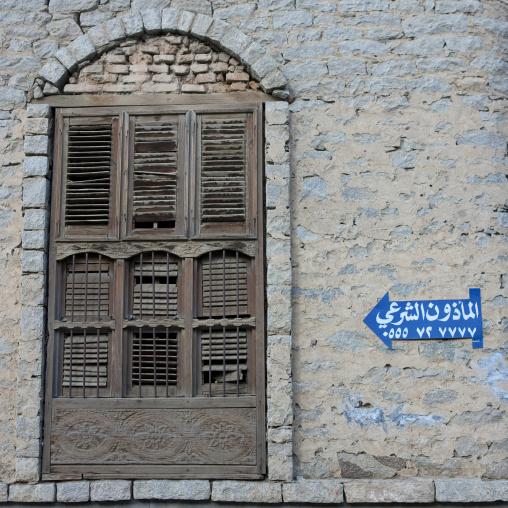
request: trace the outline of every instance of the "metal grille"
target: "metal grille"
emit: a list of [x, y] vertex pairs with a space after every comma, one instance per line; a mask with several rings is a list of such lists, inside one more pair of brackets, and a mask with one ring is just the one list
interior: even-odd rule
[[132, 345], [132, 396], [137, 397], [154, 397], [175, 395], [178, 378], [178, 340], [177, 333], [169, 330], [143, 328], [133, 332]]
[[85, 397], [89, 396], [96, 397], [103, 395], [107, 384], [108, 350], [108, 332], [96, 330], [70, 330], [64, 334], [62, 386], [62, 395], [70, 397]]
[[155, 252], [150, 252], [138, 255], [134, 261], [134, 275], [133, 315], [139, 319], [161, 319], [173, 317], [177, 314], [177, 307], [178, 289], [177, 285], [178, 273], [178, 261], [167, 253]]
[[74, 255], [66, 261], [65, 278], [65, 319], [72, 321], [98, 321], [109, 318], [109, 302], [110, 260], [101, 255], [92, 253], [84, 253], [86, 254]]

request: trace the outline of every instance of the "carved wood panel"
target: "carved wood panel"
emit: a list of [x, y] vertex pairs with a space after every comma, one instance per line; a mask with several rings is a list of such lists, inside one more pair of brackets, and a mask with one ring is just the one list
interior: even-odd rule
[[256, 465], [256, 412], [254, 408], [222, 408], [218, 409], [124, 409], [120, 410], [54, 409], [52, 415], [53, 423], [51, 437], [51, 464], [149, 464], [168, 465], [173, 464]]

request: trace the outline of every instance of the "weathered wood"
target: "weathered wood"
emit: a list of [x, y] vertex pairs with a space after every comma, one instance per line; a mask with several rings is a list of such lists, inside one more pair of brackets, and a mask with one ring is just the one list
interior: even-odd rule
[[188, 106], [197, 105], [211, 105], [218, 104], [222, 105], [241, 104], [250, 104], [262, 102], [276, 102], [281, 100], [270, 95], [254, 91], [252, 92], [236, 92], [225, 94], [190, 95], [180, 94], [169, 94], [147, 95], [143, 96], [137, 95], [95, 95], [91, 96], [85, 95], [59, 95], [46, 97], [31, 101], [36, 104], [48, 104], [54, 107], [92, 107], [96, 106], [105, 107], [130, 106], [135, 105], [145, 106], [162, 105], [184, 105]]
[[120, 242], [99, 242], [95, 241], [89, 242], [58, 242], [56, 246], [56, 260], [62, 260], [74, 254], [79, 254], [87, 252], [99, 253], [113, 259], [127, 259], [143, 252], [149, 252], [154, 251], [163, 252], [167, 252], [181, 258], [194, 258], [199, 257], [208, 252], [226, 249], [232, 251], [238, 251], [250, 257], [254, 257], [256, 250], [256, 242], [253, 240], [241, 241], [243, 240], [207, 241], [198, 242], [196, 241], [176, 241], [172, 243], [165, 241], [150, 241], [146, 239], [142, 241], [137, 240]]
[[194, 319], [192, 324], [193, 328], [204, 328], [220, 326], [221, 327], [236, 327], [243, 326], [256, 327], [256, 317], [249, 317], [247, 318], [236, 318], [198, 319]]
[[119, 464], [126, 465], [131, 464], [228, 465], [256, 465], [256, 412], [255, 408], [187, 409], [100, 410], [82, 409], [59, 409], [53, 408], [53, 425], [51, 433], [52, 464]]

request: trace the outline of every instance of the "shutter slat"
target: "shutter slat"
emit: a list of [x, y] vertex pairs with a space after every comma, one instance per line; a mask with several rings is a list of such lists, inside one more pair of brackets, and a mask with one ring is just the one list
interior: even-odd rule
[[247, 126], [246, 118], [231, 119], [205, 118], [201, 122], [201, 165], [200, 169], [201, 177], [201, 220], [202, 224], [217, 223], [241, 223], [246, 221], [246, 165], [247, 161], [246, 148]]
[[[85, 226], [90, 225], [107, 227], [109, 223], [109, 202], [111, 179], [113, 129], [112, 124], [102, 124], [98, 125], [69, 125], [67, 151], [67, 176], [65, 210], [65, 226]], [[93, 203], [93, 207], [89, 206]]]
[[178, 121], [172, 120], [165, 120], [161, 121], [136, 121], [134, 125], [133, 216], [135, 228], [138, 222], [155, 223], [162, 221], [173, 223], [168, 226], [173, 228], [177, 215], [177, 181], [178, 159]]

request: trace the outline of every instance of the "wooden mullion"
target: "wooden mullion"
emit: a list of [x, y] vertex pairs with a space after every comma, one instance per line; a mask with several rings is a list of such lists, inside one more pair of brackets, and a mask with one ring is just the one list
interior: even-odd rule
[[131, 207], [128, 203], [131, 203], [130, 194], [129, 164], [130, 158], [130, 150], [132, 149], [131, 134], [131, 125], [129, 116], [125, 111], [121, 115], [121, 126], [120, 130], [121, 134], [121, 147], [119, 179], [120, 193], [120, 197], [118, 205], [118, 214], [120, 222], [119, 233], [119, 238], [122, 239], [127, 236], [129, 229], [128, 220]]
[[125, 365], [123, 351], [123, 323], [125, 303], [124, 302], [126, 274], [126, 264], [124, 259], [116, 260], [113, 280], [110, 285], [113, 289], [113, 316], [116, 322], [115, 330], [112, 331], [111, 336], [110, 354], [108, 358], [108, 384], [111, 390], [111, 396], [116, 397], [120, 397], [124, 394], [123, 381], [125, 378]]
[[193, 294], [194, 280], [194, 260], [191, 258], [187, 258], [182, 261], [182, 288], [183, 292], [181, 299], [183, 306], [182, 310], [185, 323], [185, 328], [181, 333], [179, 363], [179, 374], [182, 384], [181, 388], [182, 390], [181, 394], [187, 397], [192, 397], [193, 393], [193, 352], [194, 332], [192, 327], [192, 323], [194, 310]]

